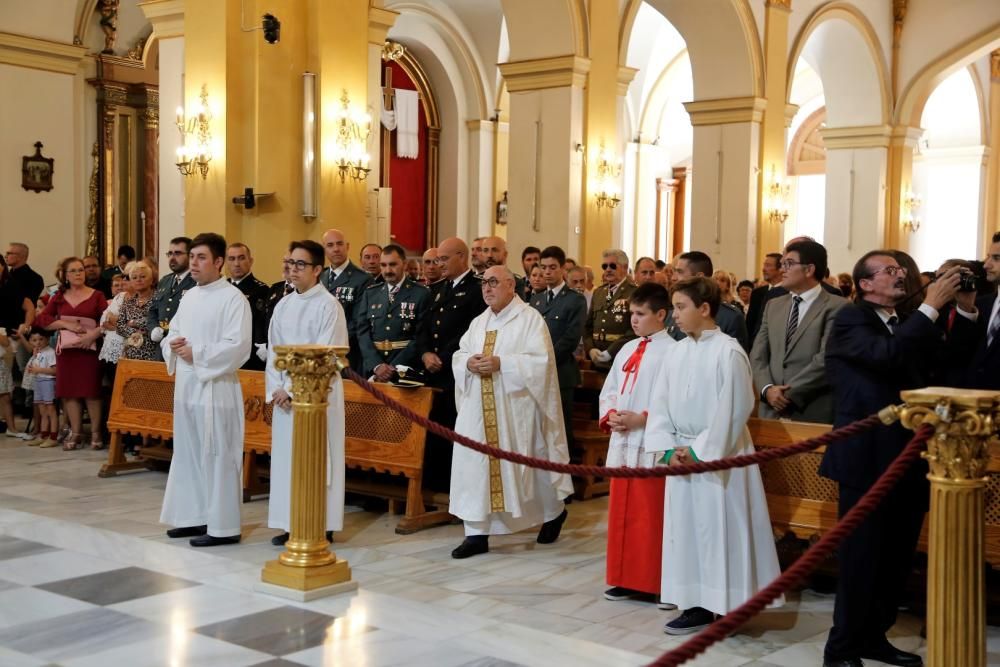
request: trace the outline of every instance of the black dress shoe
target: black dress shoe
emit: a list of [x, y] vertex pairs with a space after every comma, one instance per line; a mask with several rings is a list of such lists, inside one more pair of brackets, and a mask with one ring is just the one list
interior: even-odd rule
[[923, 661], [919, 655], [900, 650], [887, 641], [879, 646], [862, 651], [861, 657], [866, 659], [877, 660], [887, 664], [899, 667], [922, 667]]
[[206, 534], [199, 537], [192, 538], [189, 543], [193, 547], [208, 547], [231, 544], [235, 544], [240, 542], [241, 536], [239, 535], [224, 537], [217, 537]]
[[202, 526], [181, 527], [170, 529], [166, 531], [167, 536], [171, 538], [177, 538], [201, 536], [207, 533], [207, 525], [200, 525]]
[[864, 664], [860, 658], [850, 658], [846, 659], [824, 659], [823, 667], [864, 667]]
[[546, 522], [542, 526], [536, 539], [537, 543], [542, 544], [550, 544], [555, 542], [561, 533], [561, 529], [568, 515], [567, 511], [564, 509], [562, 513], [556, 518]]
[[467, 536], [461, 544], [451, 552], [452, 559], [462, 559], [489, 552], [488, 541], [488, 536]]
[[328, 542], [332, 544], [334, 542], [333, 535], [333, 531], [326, 531], [326, 538]]
[[289, 540], [290, 536], [289, 532], [285, 532], [272, 538], [270, 543], [275, 546], [282, 546]]

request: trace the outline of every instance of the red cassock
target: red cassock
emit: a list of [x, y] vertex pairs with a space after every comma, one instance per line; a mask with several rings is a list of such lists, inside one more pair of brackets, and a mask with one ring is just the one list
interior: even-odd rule
[[616, 478], [611, 480], [608, 521], [606, 581], [608, 585], [659, 595], [661, 582], [662, 546], [662, 537], [664, 514], [665, 478], [635, 479]]

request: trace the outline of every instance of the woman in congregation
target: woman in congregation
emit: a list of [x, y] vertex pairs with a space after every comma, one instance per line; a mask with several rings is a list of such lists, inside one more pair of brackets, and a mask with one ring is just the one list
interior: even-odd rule
[[151, 340], [147, 328], [147, 317], [156, 281], [156, 272], [146, 260], [140, 260], [127, 267], [128, 276], [132, 294], [125, 299], [117, 323], [117, 332], [124, 340], [123, 358], [156, 361], [158, 345]]
[[102, 316], [100, 325], [104, 330], [104, 341], [99, 354], [99, 360], [107, 362], [110, 369], [108, 374], [113, 387], [114, 368], [122, 354], [125, 340], [117, 333], [117, 326], [122, 304], [132, 293], [131, 284], [129, 280], [129, 272], [135, 264], [134, 260], [128, 263], [121, 274], [116, 274], [112, 280], [112, 299]]
[[742, 314], [744, 311], [744, 306], [734, 293], [734, 279], [732, 274], [726, 271], [720, 270], [716, 270], [713, 274], [713, 278], [719, 287], [721, 295], [721, 301], [736, 307]]
[[80, 447], [83, 421], [83, 407], [85, 402], [91, 421], [91, 449], [102, 449], [104, 445], [102, 438], [102, 403], [100, 362], [98, 358], [97, 341], [102, 331], [98, 323], [108, 304], [102, 292], [86, 286], [83, 261], [75, 256], [63, 260], [60, 270], [62, 277], [61, 289], [49, 300], [45, 308], [36, 318], [34, 324], [47, 330], [58, 332], [56, 371], [56, 397], [61, 399], [69, 421], [70, 433], [63, 442], [63, 449], [69, 451]]
[[542, 292], [546, 290], [546, 284], [540, 264], [535, 264], [532, 268], [528, 276], [528, 282], [532, 293]]
[[[14, 348], [17, 331], [0, 328], [0, 419], [6, 424], [6, 436], [11, 437], [26, 437], [27, 434], [16, 431], [14, 420], [14, 410], [12, 400], [12, 392], [14, 388], [13, 370], [15, 362]], [[26, 313], [31, 311], [33, 305], [28, 298], [19, 299], [13, 290], [4, 289], [9, 277], [8, 267], [4, 258], [0, 256], [0, 313], [9, 313], [21, 308]]]

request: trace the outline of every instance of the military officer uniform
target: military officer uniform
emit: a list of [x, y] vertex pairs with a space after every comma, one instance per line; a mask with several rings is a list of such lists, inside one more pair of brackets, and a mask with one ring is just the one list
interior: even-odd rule
[[326, 289], [338, 300], [344, 311], [348, 332], [350, 350], [348, 354], [348, 359], [351, 367], [360, 372], [362, 365], [362, 358], [358, 344], [354, 313], [355, 306], [360, 300], [365, 289], [371, 281], [371, 276], [349, 260], [338, 276], [334, 277], [334, 267], [329, 267], [322, 272], [320, 280]]
[[[746, 320], [742, 312], [736, 307], [727, 303], [722, 303], [715, 318], [720, 331], [736, 339], [749, 355], [749, 338]], [[668, 313], [665, 323], [666, 330], [671, 337], [678, 341], [682, 340], [687, 336], [676, 325], [673, 318], [673, 310]]]
[[283, 280], [272, 284], [268, 290], [266, 311], [267, 313], [268, 327], [276, 305], [284, 297], [296, 289], [289, 283]]
[[393, 366], [404, 365], [418, 369], [422, 366], [416, 343], [417, 326], [424, 318], [430, 305], [432, 297], [429, 289], [406, 276], [393, 290], [386, 282], [368, 285], [356, 307], [356, 324], [358, 340], [362, 358], [362, 375], [371, 376], [378, 365], [385, 363]]
[[[178, 309], [181, 299], [186, 291], [196, 286], [196, 282], [187, 270], [181, 280], [176, 274], [171, 273], [163, 277], [159, 282], [150, 303], [147, 319], [147, 331], [151, 332], [158, 327], [166, 327]], [[162, 359], [160, 348], [157, 344], [156, 349], [157, 356]]]
[[[589, 315], [586, 322], [583, 340], [586, 353], [595, 348], [609, 353], [613, 359], [626, 342], [636, 337], [631, 327], [629, 301], [637, 286], [627, 278], [616, 286], [602, 285], [594, 290]], [[596, 366], [605, 370], [611, 366], [609, 364]]]
[[569, 447], [573, 447], [572, 424], [572, 413], [575, 389], [581, 382], [581, 373], [574, 354], [584, 330], [585, 321], [587, 314], [585, 296], [571, 289], [564, 281], [555, 293], [552, 288], [532, 295], [530, 305], [541, 313], [548, 328], [555, 356], [565, 430]]
[[269, 286], [255, 277], [251, 272], [237, 282], [230, 278], [229, 282], [235, 286], [247, 297], [250, 306], [252, 317], [252, 340], [253, 344], [249, 358], [242, 368], [246, 370], [264, 370], [266, 364], [257, 356], [258, 344], [267, 344], [269, 317], [268, 312]]
[[[427, 385], [441, 390], [435, 396], [430, 418], [450, 428], [454, 427], [457, 414], [455, 403], [455, 382], [452, 369], [452, 357], [459, 347], [460, 339], [467, 331], [473, 319], [484, 311], [487, 303], [483, 300], [481, 282], [471, 269], [456, 284], [450, 279], [443, 280], [427, 314], [419, 324], [417, 336], [417, 352], [419, 357], [428, 352], [435, 353], [442, 361], [442, 369], [436, 373], [426, 372]], [[450, 489], [450, 476], [452, 443], [428, 432], [424, 471], [424, 479], [430, 489], [446, 492]]]

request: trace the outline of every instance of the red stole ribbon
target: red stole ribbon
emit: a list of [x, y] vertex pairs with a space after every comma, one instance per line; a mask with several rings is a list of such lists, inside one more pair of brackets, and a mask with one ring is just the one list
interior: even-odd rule
[[620, 392], [623, 396], [631, 378], [633, 390], [637, 379], [638, 373], [642, 358], [647, 345], [650, 339], [649, 337], [643, 337], [637, 348], [623, 365], [622, 370], [626, 375]]

